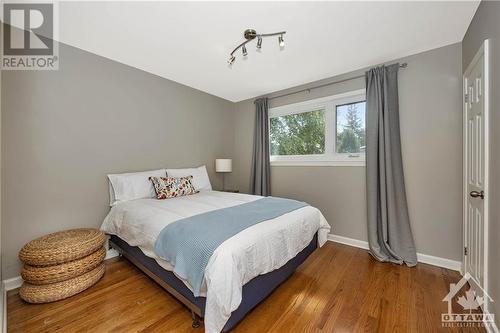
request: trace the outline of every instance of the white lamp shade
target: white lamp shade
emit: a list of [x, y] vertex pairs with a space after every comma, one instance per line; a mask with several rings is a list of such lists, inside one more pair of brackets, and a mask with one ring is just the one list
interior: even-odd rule
[[232, 159], [216, 159], [216, 172], [232, 172]]

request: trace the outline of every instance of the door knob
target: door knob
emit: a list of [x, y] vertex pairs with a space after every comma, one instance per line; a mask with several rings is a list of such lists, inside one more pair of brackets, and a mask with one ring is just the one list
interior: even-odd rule
[[480, 197], [482, 199], [484, 199], [484, 191], [471, 191], [470, 194], [471, 197], [475, 198]]

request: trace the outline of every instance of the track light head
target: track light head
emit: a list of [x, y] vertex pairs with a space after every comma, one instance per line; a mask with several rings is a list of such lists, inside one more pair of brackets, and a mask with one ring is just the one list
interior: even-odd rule
[[258, 37], [257, 46], [256, 44], [257, 49], [261, 49], [262, 45], [262, 37], [260, 36]]
[[280, 35], [278, 39], [279, 40], [279, 44], [280, 48], [284, 48], [285, 44], [284, 40], [283, 35]]
[[245, 45], [243, 45], [242, 48], [242, 53], [244, 57], [248, 55], [248, 53]]

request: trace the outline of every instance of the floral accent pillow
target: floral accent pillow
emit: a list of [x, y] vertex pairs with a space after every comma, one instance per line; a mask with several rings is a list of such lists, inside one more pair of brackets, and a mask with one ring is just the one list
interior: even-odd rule
[[189, 195], [198, 193], [199, 191], [196, 190], [192, 184], [193, 176], [188, 176], [186, 177], [175, 178], [173, 177], [151, 177], [149, 178], [153, 185], [156, 193], [157, 199], [165, 199]]

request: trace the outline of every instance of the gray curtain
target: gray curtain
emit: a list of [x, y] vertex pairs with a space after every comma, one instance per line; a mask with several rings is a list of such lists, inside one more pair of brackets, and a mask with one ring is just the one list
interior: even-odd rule
[[399, 119], [398, 86], [398, 77], [399, 63], [388, 66], [382, 66], [369, 70], [366, 74], [366, 171], [367, 193], [368, 237], [371, 253], [377, 260], [415, 266], [417, 262], [416, 252], [410, 224], [405, 189], [401, 150]]
[[268, 98], [261, 98], [254, 101], [256, 107], [255, 118], [254, 143], [253, 148], [251, 179], [251, 189], [253, 194], [265, 196], [271, 196], [270, 171], [270, 162], [269, 139], [268, 107]]

